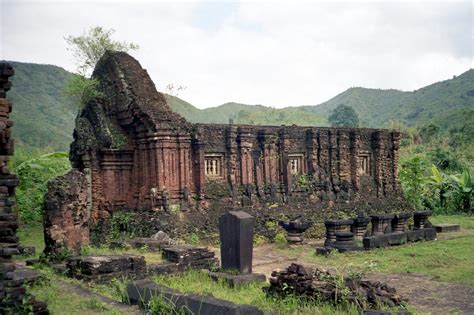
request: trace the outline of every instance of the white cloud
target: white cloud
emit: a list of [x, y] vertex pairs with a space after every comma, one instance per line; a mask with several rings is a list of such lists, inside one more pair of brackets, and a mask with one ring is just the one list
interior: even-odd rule
[[447, 79], [472, 67], [473, 27], [471, 2], [366, 3], [358, 2], [257, 2], [232, 4], [230, 9], [221, 4], [189, 2], [99, 2], [29, 2], [0, 0], [2, 4], [0, 37], [0, 58], [30, 62], [57, 64], [70, 70], [74, 68], [62, 37], [72, 34], [79, 34], [91, 26], [98, 25], [116, 29], [116, 39], [137, 42], [141, 48], [133, 54], [149, 72], [159, 89], [172, 82], [188, 87], [180, 96], [199, 107], [215, 106], [230, 101], [261, 104], [278, 107], [320, 103], [352, 86], [412, 90], [439, 80]]

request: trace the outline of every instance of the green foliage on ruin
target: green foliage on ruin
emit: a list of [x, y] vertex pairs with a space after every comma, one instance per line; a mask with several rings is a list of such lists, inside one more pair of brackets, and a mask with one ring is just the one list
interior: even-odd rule
[[133, 43], [122, 42], [113, 40], [111, 36], [115, 33], [115, 29], [105, 29], [99, 26], [94, 26], [79, 36], [69, 36], [65, 38], [68, 45], [68, 50], [72, 52], [77, 68], [77, 72], [66, 84], [64, 88], [64, 94], [71, 99], [73, 103], [83, 107], [90, 101], [103, 96], [100, 90], [98, 80], [89, 77], [90, 73], [94, 68], [102, 56], [108, 51], [120, 51], [127, 52], [130, 50], [135, 50], [140, 47]]
[[127, 52], [131, 50], [136, 50], [139, 48], [138, 44], [116, 41], [111, 38], [115, 31], [114, 29], [105, 29], [99, 26], [96, 26], [89, 29], [79, 36], [75, 36], [71, 35], [65, 38], [66, 43], [69, 45], [68, 49], [72, 54], [76, 63], [78, 74], [79, 74], [85, 77], [89, 71], [91, 71], [106, 51], [120, 51]]
[[126, 136], [120, 128], [116, 124], [112, 122], [109, 118], [105, 117], [105, 121], [107, 126], [108, 131], [112, 139], [111, 149], [115, 149], [120, 150], [124, 148], [127, 144], [128, 141]]
[[21, 149], [16, 151], [15, 156], [10, 160], [9, 165], [13, 172], [19, 175], [20, 183], [16, 190], [17, 209], [19, 214], [20, 222], [24, 224], [30, 224], [42, 221], [44, 196], [47, 191], [47, 184], [52, 179], [67, 172], [70, 168], [70, 164], [67, 153], [61, 152], [46, 153], [40, 150], [32, 151], [29, 152]]
[[75, 104], [81, 104], [80, 108], [84, 106], [89, 102], [99, 97], [103, 97], [103, 93], [99, 89], [99, 83], [97, 79], [91, 78], [90, 79], [78, 74], [73, 76], [67, 83], [63, 91], [66, 97], [70, 98], [70, 101]]

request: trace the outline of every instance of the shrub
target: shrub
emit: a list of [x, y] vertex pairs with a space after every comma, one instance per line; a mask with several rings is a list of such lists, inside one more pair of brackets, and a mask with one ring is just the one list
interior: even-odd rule
[[43, 210], [43, 204], [44, 196], [47, 191], [47, 183], [52, 179], [67, 172], [70, 168], [70, 164], [67, 153], [63, 152], [55, 152], [46, 154], [42, 151], [31, 151], [17, 150], [16, 154], [10, 161], [10, 167], [19, 177], [20, 183], [16, 190], [17, 208], [20, 220], [24, 224], [28, 224], [42, 220]]

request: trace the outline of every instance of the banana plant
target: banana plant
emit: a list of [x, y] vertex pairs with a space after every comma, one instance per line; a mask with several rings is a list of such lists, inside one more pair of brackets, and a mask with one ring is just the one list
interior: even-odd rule
[[428, 184], [440, 193], [438, 195], [439, 201], [439, 205], [440, 209], [444, 209], [447, 213], [448, 212], [446, 206], [446, 198], [448, 197], [449, 193], [449, 188], [450, 184], [447, 177], [434, 165], [432, 165], [431, 168], [431, 176], [428, 177]]
[[458, 192], [461, 199], [461, 203], [462, 207], [465, 212], [471, 212], [471, 201], [472, 195], [474, 188], [474, 180], [471, 176], [469, 169], [465, 168], [460, 176], [451, 175], [451, 178], [457, 183], [458, 187]]

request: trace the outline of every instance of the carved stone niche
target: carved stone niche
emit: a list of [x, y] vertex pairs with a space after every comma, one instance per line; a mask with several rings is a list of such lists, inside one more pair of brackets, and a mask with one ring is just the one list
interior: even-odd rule
[[370, 156], [369, 152], [365, 151], [363, 151], [359, 153], [358, 158], [359, 161], [358, 170], [359, 175], [364, 175], [369, 176], [371, 175], [370, 160]]
[[305, 173], [304, 164], [304, 154], [298, 153], [296, 154], [288, 154], [288, 169], [291, 175], [302, 175]]
[[222, 153], [206, 153], [204, 159], [205, 165], [205, 174], [207, 178], [212, 179], [220, 179], [224, 178], [224, 169], [225, 171], [224, 162], [224, 157]]

